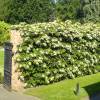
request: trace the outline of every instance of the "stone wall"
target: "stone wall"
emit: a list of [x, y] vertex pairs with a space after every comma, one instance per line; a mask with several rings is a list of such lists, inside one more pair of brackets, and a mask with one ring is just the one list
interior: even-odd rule
[[19, 90], [23, 89], [24, 84], [19, 80], [20, 73], [17, 71], [18, 65], [15, 61], [16, 55], [19, 55], [15, 53], [17, 52], [17, 45], [19, 45], [20, 44], [22, 40], [20, 34], [20, 32], [16, 30], [11, 30], [11, 41], [10, 41], [13, 45], [13, 51], [12, 49], [14, 56], [13, 54], [12, 61], [12, 84], [11, 82], [12, 86], [11, 86], [13, 90], [19, 91]]

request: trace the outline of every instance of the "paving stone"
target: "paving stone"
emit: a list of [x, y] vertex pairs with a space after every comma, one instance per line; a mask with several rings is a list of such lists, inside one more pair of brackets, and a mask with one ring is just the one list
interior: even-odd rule
[[0, 100], [41, 100], [35, 97], [26, 95], [21, 93], [16, 92], [12, 91], [14, 92], [10, 92], [5, 89], [1, 86], [0, 87]]

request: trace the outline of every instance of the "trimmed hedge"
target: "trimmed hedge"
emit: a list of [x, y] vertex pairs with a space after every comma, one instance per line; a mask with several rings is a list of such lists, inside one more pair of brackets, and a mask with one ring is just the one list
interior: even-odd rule
[[23, 37], [23, 42], [18, 47], [19, 55], [17, 56], [16, 60], [19, 64], [19, 68], [22, 74], [21, 73], [20, 79], [24, 81], [26, 84], [26, 86], [35, 86], [47, 84], [60, 81], [64, 79], [68, 79], [82, 76], [97, 73], [98, 71], [96, 67], [100, 65], [100, 26], [92, 23], [87, 23], [83, 25], [79, 23], [73, 23], [70, 21], [63, 22], [55, 21], [56, 22], [45, 23], [41, 23], [30, 25], [21, 24], [13, 27], [15, 28], [22, 31], [21, 34], [22, 39]]
[[0, 21], [0, 45], [1, 47], [4, 43], [5, 42], [9, 40], [10, 39], [10, 35], [9, 32], [10, 26], [6, 23], [2, 21]]

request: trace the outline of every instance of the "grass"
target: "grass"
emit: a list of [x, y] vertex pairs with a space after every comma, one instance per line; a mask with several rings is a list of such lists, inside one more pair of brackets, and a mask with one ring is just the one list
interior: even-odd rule
[[[77, 78], [73, 80], [66, 80], [61, 82], [46, 86], [43, 86], [35, 88], [28, 89], [25, 91], [25, 95], [26, 94], [38, 97], [39, 98], [42, 100], [82, 100], [80, 99], [86, 96], [89, 96], [96, 92], [100, 92], [100, 73], [96, 73], [98, 74], [90, 75], [83, 77]], [[77, 96], [75, 95], [74, 90], [76, 86], [77, 83], [81, 84], [80, 85], [80, 94]]]
[[0, 49], [0, 74], [1, 72], [3, 76], [3, 72], [4, 66], [3, 68], [4, 64], [4, 53], [3, 49]]

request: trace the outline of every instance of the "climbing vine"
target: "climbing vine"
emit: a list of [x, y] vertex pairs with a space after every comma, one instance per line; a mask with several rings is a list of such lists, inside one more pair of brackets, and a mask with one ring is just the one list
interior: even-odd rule
[[96, 24], [91, 23], [87, 23], [83, 25], [79, 23], [73, 23], [70, 21], [63, 22], [55, 21], [54, 22], [44, 23], [39, 23], [31, 25], [25, 24], [21, 24], [13, 27], [19, 30], [21, 30], [21, 36], [23, 40], [23, 42], [18, 46], [18, 50], [19, 54], [16, 59], [17, 63], [18, 62], [21, 73], [20, 79], [22, 79], [26, 84], [26, 86], [35, 86], [49, 84], [51, 83], [60, 81], [64, 79], [68, 79], [78, 77], [95, 73], [99, 72], [98, 71], [96, 67], [100, 65], [100, 26]]

